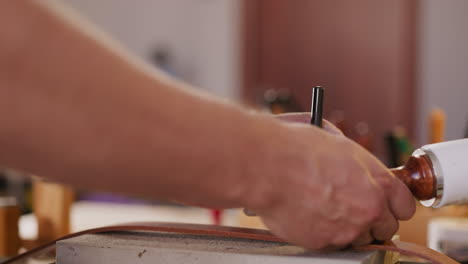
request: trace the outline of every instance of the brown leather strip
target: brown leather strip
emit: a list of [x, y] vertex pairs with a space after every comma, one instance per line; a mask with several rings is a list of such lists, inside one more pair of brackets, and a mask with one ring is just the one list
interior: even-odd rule
[[[19, 263], [44, 249], [52, 247], [58, 241], [86, 234], [92, 234], [117, 231], [149, 231], [166, 232], [186, 234], [197, 235], [215, 236], [266, 241], [279, 242], [285, 242], [265, 230], [219, 226], [191, 224], [182, 224], [153, 222], [155, 223], [131, 223], [92, 229], [68, 235], [64, 237], [32, 250], [13, 258], [2, 264], [14, 264]], [[378, 250], [398, 252], [404, 255], [409, 256], [418, 257], [436, 264], [446, 264], [459, 263], [452, 259], [431, 249], [413, 244], [404, 242], [395, 241], [384, 245], [372, 245], [355, 248], [357, 250], [361, 250], [365, 251], [372, 250]]]

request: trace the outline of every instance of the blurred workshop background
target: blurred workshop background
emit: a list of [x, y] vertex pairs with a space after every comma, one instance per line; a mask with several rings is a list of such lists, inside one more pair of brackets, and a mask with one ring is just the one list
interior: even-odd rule
[[[257, 109], [274, 113], [309, 111], [312, 87], [319, 85], [325, 88], [325, 117], [335, 123], [350, 137], [375, 154], [390, 167], [402, 165], [413, 149], [427, 143], [468, 137], [468, 33], [468, 0], [353, 0], [140, 0], [63, 0], [140, 57], [171, 75], [217, 95], [228, 98]], [[144, 201], [132, 198], [90, 192], [47, 183], [40, 183], [21, 173], [4, 168], [0, 173], [0, 208], [18, 204], [22, 210], [19, 230], [22, 237], [28, 239], [48, 239], [73, 231], [120, 222], [137, 221], [160, 221], [210, 223], [219, 222], [226, 225], [262, 226], [258, 219], [245, 217], [239, 209], [223, 212], [177, 206], [158, 201]], [[439, 240], [450, 241], [453, 236], [444, 236], [444, 229], [467, 233], [468, 211], [463, 206], [438, 210], [419, 208], [416, 218], [403, 224], [400, 233], [402, 239], [436, 247], [441, 245]], [[468, 235], [460, 239], [468, 245]], [[441, 220], [439, 216], [451, 216]]]

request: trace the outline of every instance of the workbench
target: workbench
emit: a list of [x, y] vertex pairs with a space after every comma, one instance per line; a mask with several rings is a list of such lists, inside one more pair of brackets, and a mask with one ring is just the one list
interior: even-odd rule
[[115, 231], [100, 233], [90, 233], [65, 239], [56, 243], [54, 247], [45, 248], [37, 254], [32, 259], [14, 262], [14, 264], [48, 264], [52, 263], [63, 264], [125, 264], [129, 263], [150, 264], [156, 263], [161, 264], [169, 263], [174, 264], [188, 263], [201, 264], [222, 263], [233, 264], [237, 263], [280, 264], [316, 264], [320, 263], [329, 264], [395, 264], [424, 263], [426, 262], [408, 261], [400, 256], [377, 250], [360, 251], [354, 250], [349, 250], [329, 252], [313, 252], [300, 247], [277, 241], [266, 241], [242, 238], [178, 233], [161, 231]]
[[135, 263], [146, 264], [163, 263], [180, 264], [184, 263], [205, 264], [224, 263], [228, 264], [243, 263], [274, 264], [286, 263], [297, 264], [315, 264], [350, 263], [374, 264], [383, 263], [384, 253], [376, 251], [366, 252], [342, 251], [330, 253], [312, 253], [300, 247], [294, 246], [279, 242], [272, 242], [233, 238], [192, 235], [158, 232], [114, 232], [105, 234], [90, 234], [58, 242], [57, 247], [57, 264], [122, 264]]

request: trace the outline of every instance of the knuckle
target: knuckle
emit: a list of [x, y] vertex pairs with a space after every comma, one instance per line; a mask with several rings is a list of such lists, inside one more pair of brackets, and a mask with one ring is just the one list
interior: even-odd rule
[[360, 234], [360, 232], [358, 229], [354, 228], [342, 232], [331, 241], [334, 246], [340, 246], [338, 247], [349, 245], [350, 243], [358, 238]]
[[389, 176], [389, 175], [386, 174], [381, 176], [376, 179], [379, 185], [384, 191], [388, 192], [392, 190], [395, 184], [395, 178]]
[[385, 239], [386, 240], [390, 240], [397, 231], [398, 231], [399, 227], [399, 222], [397, 221], [395, 221], [393, 225], [390, 228], [389, 226], [388, 235]]
[[362, 246], [367, 245], [373, 242], [373, 240], [372, 236], [368, 235], [363, 235], [363, 236], [356, 238], [358, 239], [353, 240], [352, 245], [355, 246]]
[[325, 249], [330, 246], [330, 241], [333, 236], [333, 234], [328, 232], [325, 233], [317, 234], [317, 236], [307, 236], [300, 244], [311, 250], [321, 250]]
[[312, 241], [309, 244], [308, 248], [312, 250], [321, 250], [327, 248], [329, 246], [327, 242], [324, 240], [321, 240], [317, 241]]
[[347, 237], [348, 242], [349, 242], [353, 241], [357, 239], [361, 233], [361, 231], [359, 229], [355, 228], [350, 230], [346, 233], [348, 233], [346, 239]]
[[369, 202], [364, 215], [365, 219], [365, 221], [369, 223], [377, 221], [381, 216], [383, 212], [383, 199], [380, 195], [376, 195], [374, 199]]
[[334, 239], [330, 242], [330, 246], [335, 247], [343, 247], [351, 243], [353, 241], [349, 240], [343, 239], [345, 238], [341, 236], [339, 237], [338, 237]]
[[384, 241], [386, 240], [390, 240], [396, 232], [396, 230], [390, 229], [389, 229], [382, 232], [379, 234], [374, 234], [375, 239]]

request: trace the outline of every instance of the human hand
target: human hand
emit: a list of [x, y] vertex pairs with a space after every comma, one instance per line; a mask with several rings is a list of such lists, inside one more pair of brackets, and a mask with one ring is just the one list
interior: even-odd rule
[[[292, 124], [283, 124], [283, 129], [277, 132], [274, 140], [270, 140], [270, 145], [268, 159], [264, 165], [266, 171], [252, 183], [255, 194], [249, 195], [252, 202], [249, 207], [257, 213], [274, 234], [288, 241], [311, 249], [340, 248], [351, 244], [356, 245], [368, 244], [375, 240], [389, 240], [398, 229], [398, 220], [408, 220], [415, 212], [415, 202], [408, 188], [399, 180], [393, 176], [387, 168], [372, 155], [353, 141], [341, 136], [325, 122], [325, 128], [336, 132], [332, 134], [310, 125]], [[278, 116], [281, 120], [307, 122], [310, 117], [306, 114]]]
[[[274, 115], [274, 117], [285, 122], [287, 122], [291, 124], [291, 125], [298, 124], [310, 124], [311, 117], [311, 113], [309, 112], [301, 112], [297, 113], [290, 113], [280, 114]], [[344, 135], [340, 129], [339, 129], [330, 122], [329, 121], [324, 119], [322, 122], [324, 130], [332, 134], [344, 136]], [[248, 216], [256, 216], [256, 213], [246, 208], [244, 208], [244, 213]]]
[[[290, 113], [275, 115], [276, 118], [286, 122], [288, 122], [292, 124], [296, 123], [305, 124], [310, 124], [311, 117], [311, 113], [307, 112], [303, 112], [301, 113]], [[330, 122], [324, 119], [322, 122], [323, 122], [323, 129], [328, 132], [337, 135], [343, 135], [343, 132], [335, 126]]]

